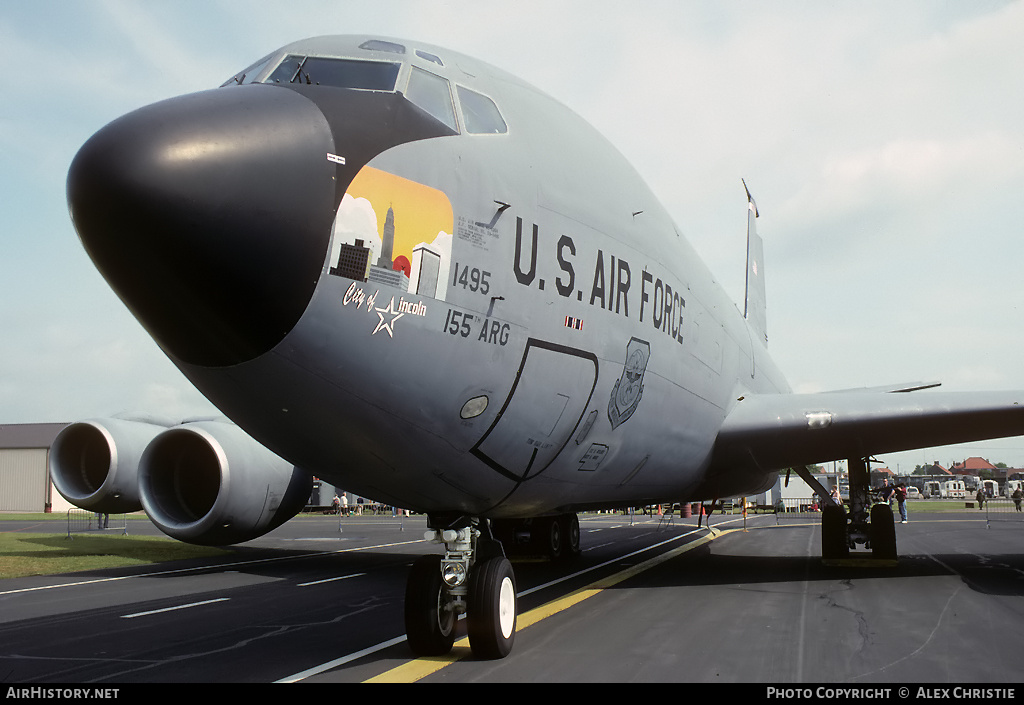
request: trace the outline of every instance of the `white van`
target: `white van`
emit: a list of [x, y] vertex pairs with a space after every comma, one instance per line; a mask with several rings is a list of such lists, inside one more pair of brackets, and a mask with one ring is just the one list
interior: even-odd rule
[[994, 480], [981, 480], [981, 486], [987, 498], [992, 498], [1000, 496], [998, 482]]
[[949, 480], [941, 483], [940, 495], [944, 498], [967, 498], [967, 492], [965, 484], [963, 480]]

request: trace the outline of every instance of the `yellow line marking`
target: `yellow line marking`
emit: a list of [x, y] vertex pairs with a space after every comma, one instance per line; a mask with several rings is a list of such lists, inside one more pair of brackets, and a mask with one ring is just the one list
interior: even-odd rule
[[364, 681], [366, 683], [411, 683], [419, 680], [447, 666], [472, 655], [467, 636], [455, 642], [456, 643], [448, 654], [432, 657], [420, 657]]
[[[673, 549], [602, 579], [560, 598], [517, 616], [516, 632], [522, 630], [586, 600], [609, 588], [686, 552], [708, 543], [719, 537], [743, 529], [718, 530], [712, 527], [708, 535]], [[468, 636], [455, 642], [451, 652], [443, 656], [419, 658], [396, 667], [367, 680], [366, 683], [410, 683], [421, 679], [471, 655]]]

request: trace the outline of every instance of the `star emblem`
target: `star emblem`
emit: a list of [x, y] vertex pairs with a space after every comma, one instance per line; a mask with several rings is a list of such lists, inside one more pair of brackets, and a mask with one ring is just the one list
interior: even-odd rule
[[373, 335], [382, 330], [386, 331], [389, 336], [393, 338], [394, 324], [399, 319], [406, 314], [394, 311], [394, 298], [392, 297], [387, 308], [375, 308], [380, 320], [372, 334]]

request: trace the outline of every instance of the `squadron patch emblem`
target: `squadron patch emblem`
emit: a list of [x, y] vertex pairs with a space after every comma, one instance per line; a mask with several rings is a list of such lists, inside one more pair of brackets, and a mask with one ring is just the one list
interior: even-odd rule
[[628, 420], [636, 409], [642, 397], [643, 389], [643, 378], [650, 355], [650, 346], [648, 342], [632, 337], [626, 349], [626, 356], [623, 373], [611, 392], [608, 408], [608, 416], [613, 429]]

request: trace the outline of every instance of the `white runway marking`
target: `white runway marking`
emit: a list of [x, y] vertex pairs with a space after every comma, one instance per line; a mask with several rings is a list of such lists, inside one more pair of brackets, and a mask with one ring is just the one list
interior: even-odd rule
[[347, 575], [334, 577], [315, 581], [297, 584], [301, 587], [314, 585], [346, 579], [365, 575], [365, 573], [356, 573]]
[[199, 606], [209, 604], [230, 600], [227, 597], [193, 603], [155, 610], [136, 613], [128, 615], [122, 615], [121, 618], [127, 619], [156, 614]]

